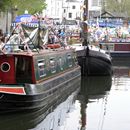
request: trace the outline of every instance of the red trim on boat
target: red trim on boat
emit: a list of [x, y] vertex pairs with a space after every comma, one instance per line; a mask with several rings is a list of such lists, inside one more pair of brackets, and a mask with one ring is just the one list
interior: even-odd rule
[[62, 46], [59, 44], [48, 44], [47, 47], [52, 49], [59, 48]]
[[[0, 58], [0, 84], [15, 84], [16, 83], [15, 74], [15, 65], [14, 61], [15, 63], [14, 56], [12, 55], [1, 55]], [[8, 65], [9, 68], [8, 71], [3, 71], [3, 69], [6, 69]], [[4, 65], [5, 63], [5, 67]]]
[[24, 87], [0, 87], [0, 92], [8, 93], [13, 94], [25, 94]]

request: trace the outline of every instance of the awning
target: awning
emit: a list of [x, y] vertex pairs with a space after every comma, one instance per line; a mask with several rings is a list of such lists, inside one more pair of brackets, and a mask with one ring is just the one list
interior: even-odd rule
[[24, 22], [27, 23], [38, 23], [38, 19], [34, 16], [30, 14], [24, 14], [22, 15], [16, 16], [15, 20], [13, 21], [16, 23]]

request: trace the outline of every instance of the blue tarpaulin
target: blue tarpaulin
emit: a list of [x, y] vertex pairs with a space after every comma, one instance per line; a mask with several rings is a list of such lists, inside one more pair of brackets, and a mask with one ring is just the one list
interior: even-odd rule
[[38, 21], [36, 17], [30, 14], [24, 14], [22, 15], [16, 16], [15, 20], [13, 21], [16, 23], [22, 22], [29, 23], [38, 23]]

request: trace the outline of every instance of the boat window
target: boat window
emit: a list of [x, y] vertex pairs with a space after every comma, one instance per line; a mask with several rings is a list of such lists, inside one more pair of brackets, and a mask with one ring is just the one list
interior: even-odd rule
[[55, 73], [56, 71], [56, 65], [55, 60], [56, 59], [52, 58], [50, 60], [50, 65], [51, 73]]
[[10, 64], [7, 62], [5, 62], [1, 64], [1, 71], [4, 72], [8, 72], [10, 69]]
[[78, 65], [78, 60], [76, 54], [76, 52], [74, 56], [73, 56], [75, 64]]
[[40, 77], [42, 77], [46, 76], [46, 72], [45, 67], [46, 69], [45, 64], [45, 60], [43, 58], [42, 60], [38, 60], [38, 69]]
[[19, 83], [32, 83], [32, 76], [31, 63], [31, 59], [27, 57], [15, 57], [15, 61], [16, 75], [16, 82]]
[[64, 63], [62, 58], [60, 56], [59, 61], [60, 70], [63, 70], [63, 67]]
[[104, 44], [100, 44], [102, 45], [102, 49], [105, 50], [110, 51], [114, 51], [114, 44], [109, 44], [109, 45], [102, 43]]
[[72, 67], [72, 57], [69, 53], [67, 58], [68, 62], [68, 66], [71, 67]]

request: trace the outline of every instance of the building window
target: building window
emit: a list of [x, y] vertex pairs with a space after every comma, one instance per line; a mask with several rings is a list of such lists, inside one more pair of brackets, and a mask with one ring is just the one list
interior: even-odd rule
[[77, 8], [73, 5], [72, 8], [73, 9]]
[[38, 62], [38, 68], [40, 77], [42, 77], [46, 76], [45, 67], [45, 63], [44, 59], [40, 60]]
[[99, 0], [99, 7], [103, 6], [102, 5], [102, 0]]
[[64, 9], [64, 13], [66, 13], [66, 9]]
[[98, 1], [96, 0], [92, 0], [92, 6], [98, 6]]
[[69, 13], [69, 18], [72, 18], [72, 13]]

